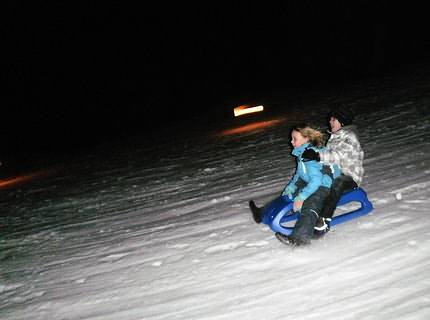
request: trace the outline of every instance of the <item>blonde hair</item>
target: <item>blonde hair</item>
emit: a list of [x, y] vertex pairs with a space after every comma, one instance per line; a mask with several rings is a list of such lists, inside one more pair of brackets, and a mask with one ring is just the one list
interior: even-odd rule
[[300, 133], [304, 138], [308, 138], [310, 143], [316, 147], [320, 147], [324, 146], [325, 142], [325, 137], [323, 133], [318, 130], [314, 129], [311, 127], [307, 125], [299, 125], [292, 128], [292, 131], [296, 131]]

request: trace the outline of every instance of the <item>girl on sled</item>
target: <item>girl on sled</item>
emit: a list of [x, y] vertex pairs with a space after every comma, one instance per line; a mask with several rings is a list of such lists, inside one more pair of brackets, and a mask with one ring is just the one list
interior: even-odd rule
[[[276, 237], [283, 243], [297, 245], [308, 244], [314, 235], [314, 228], [319, 217], [324, 204], [325, 199], [328, 197], [333, 180], [341, 174], [339, 168], [335, 165], [328, 167], [317, 161], [313, 160], [304, 160], [302, 157], [303, 152], [310, 149], [318, 152], [323, 150], [324, 140], [322, 133], [308, 126], [303, 125], [294, 127], [291, 132], [291, 143], [293, 147], [292, 155], [296, 157], [297, 163], [296, 171], [293, 177], [283, 191], [282, 195], [287, 196], [294, 202], [293, 209], [295, 212], [299, 211], [300, 215], [295, 225], [291, 235], [287, 236], [281, 233], [276, 233]], [[252, 199], [249, 204], [254, 219], [257, 223], [261, 222], [263, 209], [256, 206]]]

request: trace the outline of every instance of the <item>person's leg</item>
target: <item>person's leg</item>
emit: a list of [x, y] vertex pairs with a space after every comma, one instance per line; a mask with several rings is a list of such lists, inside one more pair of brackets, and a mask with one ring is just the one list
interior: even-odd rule
[[350, 191], [357, 187], [357, 185], [351, 176], [345, 175], [341, 175], [333, 181], [330, 191], [329, 196], [325, 199], [323, 208], [319, 217], [331, 219], [333, 217], [337, 204], [341, 197], [343, 193]]
[[[254, 221], [258, 224], [262, 222], [263, 216], [266, 207], [270, 206], [270, 205], [273, 200], [268, 203], [263, 207], [258, 207], [253, 200], [249, 200], [249, 207], [251, 211], [252, 215]], [[293, 195], [293, 199], [298, 194], [301, 189], [305, 187], [307, 183], [303, 180], [299, 179], [296, 183], [297, 188], [295, 194]]]
[[249, 207], [251, 211], [252, 215], [254, 221], [258, 224], [262, 222], [262, 208], [257, 207], [253, 200], [250, 200], [249, 203]]
[[305, 200], [301, 209], [299, 217], [295, 225], [292, 233], [290, 237], [294, 243], [299, 244], [305, 244], [310, 242], [313, 237], [314, 231], [314, 227], [319, 216], [325, 200], [329, 193], [329, 188], [324, 187], [320, 187], [318, 190]]
[[350, 191], [357, 187], [357, 185], [353, 179], [350, 176], [342, 175], [335, 179], [330, 189], [330, 193], [325, 200], [320, 216], [317, 221], [315, 227], [315, 236], [318, 237], [323, 235], [330, 230], [330, 223], [336, 209], [337, 204], [341, 197], [344, 192]]

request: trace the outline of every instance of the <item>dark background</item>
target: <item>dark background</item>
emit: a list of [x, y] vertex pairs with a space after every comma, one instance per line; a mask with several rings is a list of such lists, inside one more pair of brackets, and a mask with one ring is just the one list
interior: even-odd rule
[[1, 131], [3, 143], [1, 154], [2, 159], [27, 156], [34, 152], [60, 153], [82, 150], [101, 141], [137, 133], [141, 134], [167, 127], [186, 127], [204, 117], [220, 121], [228, 108], [231, 114], [231, 101], [255, 100], [263, 92], [274, 90], [301, 90], [321, 84], [337, 85], [368, 77], [376, 77], [393, 73], [405, 65], [427, 60], [430, 52], [428, 13], [419, 2], [365, 1], [209, 1], [197, 3], [159, 1], [157, 5], [148, 2], [106, 1], [71, 2], [67, 1], [10, 1], [5, 9], [6, 19], [2, 19], [1, 41], [4, 55], [1, 64], [4, 81], [2, 100], [2, 122]]

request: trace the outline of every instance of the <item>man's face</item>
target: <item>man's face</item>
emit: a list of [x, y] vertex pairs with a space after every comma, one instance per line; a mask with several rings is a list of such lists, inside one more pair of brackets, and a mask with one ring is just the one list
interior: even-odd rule
[[335, 132], [339, 131], [342, 127], [342, 126], [338, 120], [336, 118], [332, 117], [331, 117], [329, 122], [331, 127], [331, 132]]

